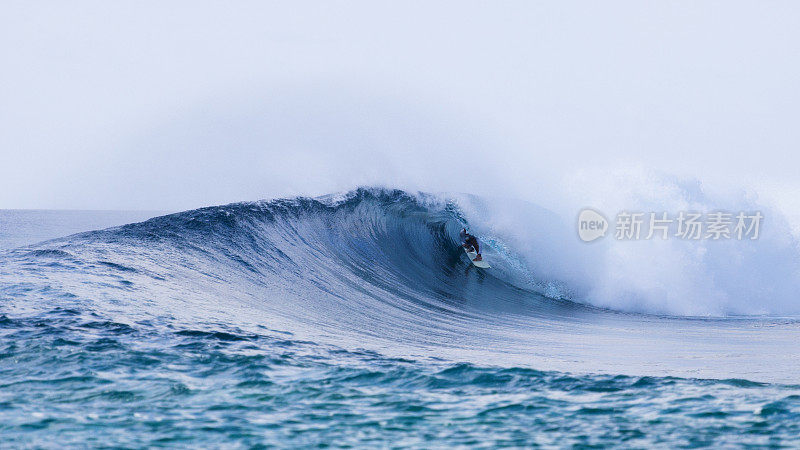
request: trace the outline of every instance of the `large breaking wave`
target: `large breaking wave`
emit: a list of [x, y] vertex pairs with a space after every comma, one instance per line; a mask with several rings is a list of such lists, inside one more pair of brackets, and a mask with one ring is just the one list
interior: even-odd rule
[[[679, 317], [639, 315], [592, 306], [591, 289], [593, 267], [609, 249], [579, 243], [572, 228], [550, 212], [525, 203], [505, 204], [465, 195], [440, 196], [382, 189], [361, 189], [337, 196], [241, 203], [192, 210], [106, 230], [87, 232], [0, 254], [0, 293], [5, 311], [18, 315], [34, 310], [66, 308], [124, 323], [248, 330], [260, 333], [291, 334], [294, 338], [352, 348], [365, 348], [391, 355], [440, 358], [494, 364], [611, 373], [702, 373], [708, 376], [729, 376], [731, 363], [700, 363], [699, 356], [719, 351], [718, 345], [747, 345], [748, 352], [741, 354], [736, 366], [755, 378], [788, 379], [794, 363], [773, 351], [786, 343], [785, 327], [793, 328], [794, 321], [778, 323], [780, 331], [765, 335], [741, 320], [686, 320]], [[472, 267], [458, 244], [458, 230], [468, 225], [481, 237], [492, 269], [485, 271]], [[772, 364], [783, 364], [788, 371], [763, 371]], [[518, 227], [519, 219], [532, 226]], [[715, 339], [693, 339], [697, 334]]]
[[[442, 196], [366, 187], [348, 193], [315, 198], [300, 198], [214, 206], [155, 218], [144, 222], [72, 236], [12, 252], [17, 259], [50, 258], [49, 269], [70, 268], [90, 279], [125, 278], [118, 288], [127, 294], [158, 290], [184, 302], [192, 291], [204, 298], [214, 291], [234, 304], [268, 304], [296, 319], [299, 303], [314, 311], [347, 305], [357, 317], [388, 303], [407, 313], [420, 308], [497, 311], [508, 308], [535, 314], [546, 308], [563, 307], [563, 300], [614, 309], [663, 314], [783, 314], [797, 312], [792, 289], [798, 286], [798, 252], [790, 235], [775, 242], [736, 242], [732, 244], [668, 243], [622, 244], [608, 240], [600, 245], [584, 245], [577, 240], [573, 226], [546, 209], [527, 203], [483, 199], [468, 195]], [[481, 238], [493, 269], [485, 272], [471, 267], [459, 247], [458, 229], [470, 226]], [[89, 283], [66, 284], [68, 297], [88, 289]], [[275, 297], [294, 297], [288, 302], [264, 302]], [[150, 300], [156, 308], [165, 303]]]

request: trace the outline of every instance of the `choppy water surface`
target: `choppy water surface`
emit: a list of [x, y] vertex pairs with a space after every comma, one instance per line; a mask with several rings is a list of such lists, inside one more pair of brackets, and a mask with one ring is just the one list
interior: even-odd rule
[[791, 317], [681, 318], [626, 313], [585, 306], [549, 296], [500, 244], [488, 251], [494, 270], [483, 272], [470, 267], [456, 241], [464, 217], [455, 204], [395, 191], [360, 190], [338, 199], [300, 199], [205, 208], [102, 231], [90, 232], [4, 252], [0, 257], [0, 438], [9, 446], [321, 446], [441, 447], [458, 445], [557, 446], [608, 445], [682, 447], [755, 445], [800, 446], [800, 407], [798, 321]]

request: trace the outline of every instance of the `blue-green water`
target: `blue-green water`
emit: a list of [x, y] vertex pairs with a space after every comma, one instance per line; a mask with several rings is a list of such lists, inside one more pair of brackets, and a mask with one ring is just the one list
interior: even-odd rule
[[3, 319], [0, 419], [4, 443], [23, 446], [59, 444], [141, 446], [163, 445], [310, 446], [353, 446], [552, 445], [561, 446], [608, 445], [689, 447], [709, 445], [796, 445], [800, 427], [800, 387], [733, 379], [707, 380], [644, 376], [576, 375], [515, 367], [492, 367], [443, 361], [388, 358], [368, 350], [348, 351], [277, 335], [193, 330], [158, 330], [150, 325], [131, 326], [85, 316], [74, 310], [57, 309], [32, 319]]
[[706, 319], [654, 316], [601, 310], [545, 297], [520, 285], [495, 254], [496, 274], [471, 270], [455, 240], [460, 218], [451, 208], [438, 209], [397, 193], [361, 193], [339, 202], [305, 200], [245, 204], [203, 209], [7, 251], [0, 256], [0, 437], [3, 447], [420, 447], [604, 447], [797, 447], [800, 443], [800, 387], [797, 383], [798, 323], [794, 318], [749, 317]]

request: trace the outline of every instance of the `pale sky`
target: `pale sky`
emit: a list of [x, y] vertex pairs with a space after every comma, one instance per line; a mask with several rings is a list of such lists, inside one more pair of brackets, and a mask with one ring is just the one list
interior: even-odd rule
[[800, 127], [800, 5], [797, 1], [462, 2], [309, 2], [3, 1], [0, 14], [0, 208], [73, 208], [179, 210], [215, 204], [301, 194], [317, 195], [365, 184], [520, 196], [554, 190], [577, 169], [633, 163], [713, 183], [759, 187], [792, 207], [797, 206]]

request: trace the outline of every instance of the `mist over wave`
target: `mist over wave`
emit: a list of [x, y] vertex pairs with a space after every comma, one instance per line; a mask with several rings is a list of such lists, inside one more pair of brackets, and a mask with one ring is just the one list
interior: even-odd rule
[[704, 184], [701, 180], [681, 177], [639, 167], [614, 169], [602, 177], [599, 170], [577, 171], [570, 184], [585, 203], [606, 212], [610, 220], [620, 211], [667, 213], [673, 219], [682, 211], [704, 213], [723, 211], [731, 214], [760, 212], [764, 217], [757, 240], [720, 239], [683, 240], [674, 236], [675, 228], [670, 228], [671, 236], [666, 240], [657, 239], [628, 242], [607, 239], [599, 243], [595, 259], [591, 260], [589, 282], [585, 296], [596, 304], [613, 308], [684, 315], [767, 314], [795, 314], [800, 311], [797, 293], [800, 286], [800, 249], [797, 237], [781, 209], [763, 199], [752, 189], [726, 189]]
[[[800, 288], [800, 249], [797, 238], [781, 210], [759, 199], [752, 191], [711, 191], [698, 180], [681, 178], [638, 167], [603, 172], [599, 170], [578, 172], [570, 182], [572, 189], [550, 210], [523, 201], [498, 198], [459, 196], [457, 203], [477, 232], [495, 246], [507, 252], [547, 296], [573, 300], [615, 310], [684, 316], [767, 315], [797, 314], [800, 310], [797, 293]], [[683, 240], [674, 236], [675, 228], [670, 226], [670, 238], [628, 241], [614, 239], [613, 219], [619, 211], [667, 214], [674, 219], [679, 212], [761, 212], [764, 217], [757, 240]], [[585, 206], [603, 211], [612, 224], [606, 237], [596, 242], [584, 243], [577, 237], [577, 213]], [[645, 222], [641, 236], [648, 234]]]
[[[686, 316], [719, 316], [737, 314], [796, 314], [800, 309], [795, 298], [800, 270], [798, 240], [783, 215], [791, 216], [791, 189], [777, 185], [770, 194], [783, 200], [780, 208], [742, 187], [751, 185], [732, 177], [720, 184], [720, 174], [704, 174], [703, 180], [672, 175], [641, 167], [630, 168], [612, 158], [607, 165], [591, 169], [602, 159], [586, 144], [579, 162], [552, 163], [553, 152], [545, 156], [518, 142], [506, 142], [495, 130], [486, 130], [449, 111], [422, 109], [379, 96], [357, 95], [343, 88], [333, 95], [323, 88], [233, 102], [225, 108], [203, 108], [143, 135], [126, 153], [115, 156], [118, 167], [132, 168], [124, 174], [92, 170], [103, 175], [107, 202], [155, 197], [171, 205], [185, 204], [176, 200], [195, 192], [220, 202], [243, 197], [231, 182], [206, 185], [206, 179], [242, 180], [252, 191], [315, 196], [362, 184], [401, 189], [405, 192], [447, 192], [438, 197], [454, 200], [469, 225], [504, 255], [504, 262], [515, 268], [514, 282], [522, 277], [547, 297], [570, 299], [615, 310]], [[673, 215], [681, 211], [761, 211], [765, 218], [759, 241], [683, 242], [678, 239], [622, 242], [607, 238], [587, 246], [576, 239], [575, 218], [582, 207], [595, 207], [612, 220], [619, 211], [666, 212]], [[231, 154], [212, 158], [218, 148], [231, 148]], [[104, 159], [98, 158], [86, 164], [102, 164]], [[150, 163], [156, 158], [164, 162], [155, 167]], [[153, 205], [131, 202], [140, 208]]]

